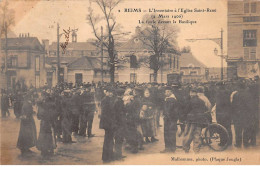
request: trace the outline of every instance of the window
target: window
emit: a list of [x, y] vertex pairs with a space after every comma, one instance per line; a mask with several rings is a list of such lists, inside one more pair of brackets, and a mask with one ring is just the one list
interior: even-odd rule
[[97, 72], [99, 71], [94, 71], [94, 77], [97, 77]]
[[245, 2], [244, 5], [244, 13], [249, 13], [249, 2]]
[[260, 20], [260, 16], [250, 16], [246, 17], [243, 17], [243, 22], [259, 22]]
[[35, 57], [35, 71], [40, 71], [40, 58], [39, 57]]
[[130, 82], [135, 83], [136, 83], [137, 79], [137, 74], [135, 73], [130, 73]]
[[255, 60], [256, 58], [256, 48], [251, 48], [250, 51], [250, 58], [251, 60]]
[[250, 2], [252, 3], [246, 2], [244, 4], [244, 13], [256, 13], [257, 9], [257, 3], [255, 2]]
[[256, 4], [256, 2], [252, 2], [251, 5], [251, 13], [256, 13], [257, 2]]
[[9, 68], [13, 68], [17, 67], [17, 62], [18, 64], [17, 60], [17, 56], [10, 56], [7, 62], [8, 69]]
[[156, 82], [155, 79], [155, 74], [151, 73], [153, 74], [150, 74], [150, 82]]
[[244, 30], [243, 33], [243, 46], [246, 47], [256, 47], [257, 45], [257, 30]]
[[244, 59], [247, 60], [255, 60], [256, 58], [256, 48], [244, 48]]
[[244, 48], [244, 59], [249, 59], [249, 48]]
[[197, 71], [190, 71], [190, 75], [197, 75]]

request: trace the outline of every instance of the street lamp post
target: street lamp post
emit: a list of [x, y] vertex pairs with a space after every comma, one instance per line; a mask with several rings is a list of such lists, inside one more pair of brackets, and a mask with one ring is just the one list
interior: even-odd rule
[[60, 62], [59, 47], [60, 46], [59, 43], [60, 38], [61, 34], [60, 36], [59, 31], [60, 26], [59, 28], [59, 23], [57, 23], [57, 74], [58, 76], [57, 75], [58, 83], [59, 85], [60, 81]]
[[[224, 78], [223, 61], [224, 57], [223, 50], [223, 33], [224, 31], [222, 27], [221, 30], [221, 37], [219, 38], [213, 38], [197, 39], [186, 39], [187, 41], [192, 42], [199, 40], [209, 40], [213, 41], [218, 44], [221, 50], [221, 56], [220, 54], [221, 60], [221, 80], [225, 79]], [[217, 56], [217, 54], [218, 52], [216, 48], [215, 47], [214, 52]]]

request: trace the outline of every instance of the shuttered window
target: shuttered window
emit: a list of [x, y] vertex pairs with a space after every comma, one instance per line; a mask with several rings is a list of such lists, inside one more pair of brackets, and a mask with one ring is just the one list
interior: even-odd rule
[[257, 5], [257, 3], [256, 2], [252, 2], [251, 5], [251, 13], [256, 13]]
[[247, 2], [245, 3], [244, 4], [244, 13], [249, 13], [249, 3]]

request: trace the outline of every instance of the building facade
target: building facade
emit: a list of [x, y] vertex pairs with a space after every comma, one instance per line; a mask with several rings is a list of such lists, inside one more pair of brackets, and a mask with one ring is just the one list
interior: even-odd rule
[[[118, 76], [118, 80], [121, 82], [134, 82], [138, 83], [149, 82], [154, 82], [155, 77], [154, 72], [150, 67], [150, 62], [149, 57], [153, 54], [153, 50], [149, 46], [144, 44], [140, 37], [138, 36], [138, 32], [140, 32], [140, 27], [136, 27], [135, 33], [130, 39], [125, 42], [122, 42], [116, 50], [118, 54], [118, 58], [122, 61], [121, 66], [117, 68]], [[159, 64], [160, 62], [160, 67], [157, 73], [157, 83], [167, 83], [167, 74], [168, 74], [174, 71], [179, 71], [179, 59], [180, 55], [176, 51], [172, 50], [168, 50], [167, 52], [163, 53], [160, 59]], [[132, 66], [131, 58], [134, 56], [138, 65], [136, 66]]]
[[237, 78], [235, 77], [252, 78], [258, 75], [259, 77], [260, 53], [260, 1], [254, 0], [229, 0], [228, 3], [228, 48], [227, 66], [228, 65], [227, 71], [228, 79]]
[[189, 52], [190, 53], [181, 53], [180, 60], [180, 71], [182, 74], [182, 81], [183, 83], [187, 83], [202, 82], [207, 81], [206, 76], [206, 72], [205, 72], [207, 68], [204, 64], [199, 61]]
[[[45, 58], [44, 48], [36, 37], [29, 37], [29, 33], [16, 38], [7, 38], [7, 70], [5, 74], [6, 83], [8, 88], [15, 88], [16, 83], [18, 82], [28, 87], [32, 86], [38, 88], [44, 85], [46, 81]], [[1, 39], [1, 46], [2, 68], [6, 67], [5, 66], [5, 61], [6, 51], [5, 39]]]
[[[83, 57], [78, 58], [72, 57], [61, 57], [60, 62], [60, 80], [63, 82], [71, 83], [76, 84], [96, 82], [95, 83], [102, 81], [101, 68], [101, 62], [98, 58], [85, 56]], [[47, 57], [46, 60], [47, 80], [47, 84], [50, 88], [51, 87], [55, 86], [58, 82], [57, 75], [57, 58], [55, 57]], [[109, 82], [110, 80], [110, 76], [109, 72], [108, 67], [104, 65], [103, 70], [103, 81], [105, 82]]]

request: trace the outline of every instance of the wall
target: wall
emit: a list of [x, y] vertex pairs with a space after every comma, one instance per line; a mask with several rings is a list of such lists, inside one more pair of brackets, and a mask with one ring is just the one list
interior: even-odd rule
[[[33, 86], [37, 85], [35, 83], [35, 57], [38, 56], [39, 56], [40, 60], [39, 85], [39, 86], [43, 86], [46, 81], [46, 74], [44, 64], [44, 54], [39, 53], [41, 52], [37, 52], [22, 50], [9, 50], [8, 53], [8, 58], [10, 58], [10, 56], [17, 56], [18, 60], [17, 62], [18, 64], [17, 68], [8, 68], [9, 71], [16, 71], [16, 82], [19, 80], [24, 80], [26, 85], [29, 87], [32, 83]], [[31, 64], [27, 65], [29, 59], [30, 62], [29, 63]]]
[[82, 82], [92, 82], [94, 73], [94, 71], [90, 70], [68, 70], [67, 76], [67, 80], [70, 84], [71, 81], [74, 85], [75, 81], [75, 74], [77, 73], [81, 73], [82, 75]]
[[[239, 59], [239, 58], [244, 56], [243, 37], [243, 30], [257, 30], [257, 42], [256, 53], [257, 59], [260, 59], [260, 21], [256, 22], [243, 22], [243, 17], [246, 16], [251, 16], [249, 15], [251, 14], [244, 14], [244, 5], [243, 1], [230, 1], [232, 2], [228, 2], [228, 57], [233, 59], [234, 58]], [[260, 1], [258, 1], [257, 4], [257, 13], [252, 13], [251, 15], [253, 16], [260, 16]]]
[[[227, 76], [228, 74], [228, 79], [231, 79], [237, 76], [245, 75], [245, 77], [249, 77], [247, 76], [251, 74], [241, 74], [241, 70], [238, 69], [240, 65], [252, 64], [253, 66], [256, 61], [260, 61], [260, 19], [258, 21], [252, 22], [245, 22], [243, 21], [243, 17], [254, 16], [258, 16], [260, 17], [260, 1], [257, 1], [257, 7], [256, 12], [257, 13], [244, 13], [244, 2], [242, 1], [229, 1], [228, 4], [228, 71]], [[257, 30], [257, 46], [255, 47], [243, 47], [243, 30]], [[256, 59], [246, 59], [244, 56], [244, 52], [246, 48], [250, 48], [248, 49], [255, 48], [256, 50]], [[256, 2], [256, 1], [250, 1], [252, 2]]]

